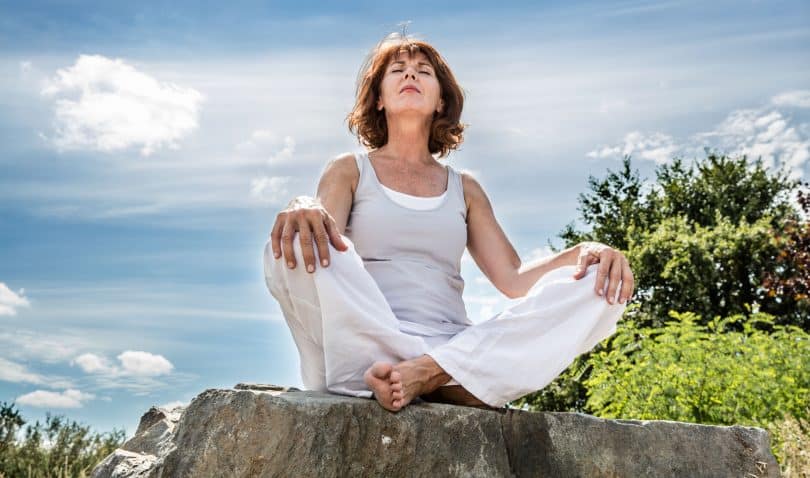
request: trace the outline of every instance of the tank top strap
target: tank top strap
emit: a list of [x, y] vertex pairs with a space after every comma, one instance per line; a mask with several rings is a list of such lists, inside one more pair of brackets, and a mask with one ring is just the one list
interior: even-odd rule
[[448, 180], [448, 189], [452, 187], [453, 191], [447, 191], [455, 195], [456, 200], [464, 212], [465, 219], [466, 217], [466, 204], [464, 199], [463, 184], [463, 180], [462, 175], [451, 166], [448, 164], [448, 169], [450, 176]]

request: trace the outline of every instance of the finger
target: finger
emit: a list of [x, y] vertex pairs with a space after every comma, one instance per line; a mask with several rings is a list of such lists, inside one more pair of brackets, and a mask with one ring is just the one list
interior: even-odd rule
[[587, 260], [588, 254], [581, 254], [579, 255], [574, 275], [572, 276], [576, 279], [581, 279], [586, 274], [584, 274], [587, 268]]
[[624, 303], [629, 300], [632, 294], [633, 290], [633, 278], [631, 269], [630, 269], [628, 261], [625, 259], [623, 260], [622, 275], [622, 288], [620, 294], [619, 302]]
[[273, 252], [274, 257], [277, 259], [280, 257], [281, 253], [281, 234], [283, 226], [284, 220], [284, 215], [280, 214], [277, 217], [271, 232], [271, 245]]
[[607, 280], [609, 271], [609, 261], [605, 260], [600, 260], [596, 280], [595, 289], [597, 294], [601, 296], [604, 294], [605, 286], [605, 281]]
[[338, 230], [334, 220], [330, 215], [324, 223], [326, 227], [327, 231], [329, 235], [330, 241], [336, 249], [344, 251], [348, 249], [348, 245], [343, 241], [343, 237]]
[[302, 218], [299, 223], [299, 236], [304, 264], [308, 272], [314, 272], [315, 268], [314, 264], [315, 262], [311, 225], [306, 218]]
[[281, 245], [284, 258], [286, 261], [289, 268], [292, 269], [296, 267], [296, 260], [292, 241], [296, 231], [295, 226], [296, 223], [288, 217], [284, 224], [281, 235]]
[[320, 222], [315, 222], [313, 225], [313, 234], [316, 245], [317, 246], [318, 254], [321, 260], [321, 265], [324, 267], [328, 266], [329, 260], [328, 234], [325, 228], [324, 223]]
[[607, 297], [608, 303], [613, 304], [616, 297], [616, 293], [620, 283], [622, 275], [622, 264], [621, 260], [614, 257], [611, 261], [610, 275], [610, 279], [608, 288]]

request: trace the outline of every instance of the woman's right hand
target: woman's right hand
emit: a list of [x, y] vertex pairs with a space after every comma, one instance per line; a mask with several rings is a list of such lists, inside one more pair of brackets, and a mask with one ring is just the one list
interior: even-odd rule
[[337, 249], [343, 251], [348, 250], [348, 245], [344, 242], [333, 218], [317, 199], [306, 196], [298, 196], [291, 201], [286, 208], [278, 214], [271, 233], [272, 250], [275, 258], [279, 259], [283, 253], [284, 259], [292, 270], [297, 265], [292, 242], [296, 232], [298, 232], [305, 264], [307, 272], [314, 272], [316, 265], [313, 244], [313, 238], [318, 250], [318, 255], [321, 259], [323, 268], [329, 265], [329, 241]]

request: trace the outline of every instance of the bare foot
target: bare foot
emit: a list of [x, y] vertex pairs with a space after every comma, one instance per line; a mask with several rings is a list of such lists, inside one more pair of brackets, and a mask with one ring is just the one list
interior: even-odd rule
[[431, 356], [424, 354], [416, 358], [403, 361], [393, 366], [389, 363], [383, 362], [376, 362], [365, 372], [364, 377], [366, 384], [373, 390], [375, 397], [384, 408], [395, 412], [403, 408], [420, 395], [431, 392], [443, 384], [448, 382], [451, 378], [435, 361]]
[[384, 362], [375, 362], [372, 366], [368, 368], [364, 374], [364, 381], [372, 391], [377, 401], [386, 409], [392, 411], [397, 411], [402, 408], [402, 386], [400, 373], [395, 371], [392, 364]]
[[419, 397], [428, 402], [444, 403], [493, 410], [497, 410], [498, 408], [490, 406], [473, 395], [461, 385], [452, 385], [450, 386], [443, 386], [438, 388], [432, 392], [425, 394]]

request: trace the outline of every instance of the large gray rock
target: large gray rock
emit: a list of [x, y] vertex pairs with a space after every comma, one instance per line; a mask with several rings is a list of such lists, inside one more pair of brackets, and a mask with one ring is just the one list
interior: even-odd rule
[[388, 412], [372, 399], [357, 398], [267, 385], [238, 385], [233, 389], [210, 389], [197, 396], [185, 409], [166, 410], [152, 407], [142, 418], [135, 436], [94, 468], [92, 477], [305, 477], [410, 476], [509, 477], [513, 476], [582, 477], [778, 477], [779, 469], [770, 449], [768, 432], [760, 428], [737, 426], [713, 426], [667, 421], [608, 420], [578, 413], [530, 412], [513, 409], [492, 410], [416, 401], [397, 413]]

